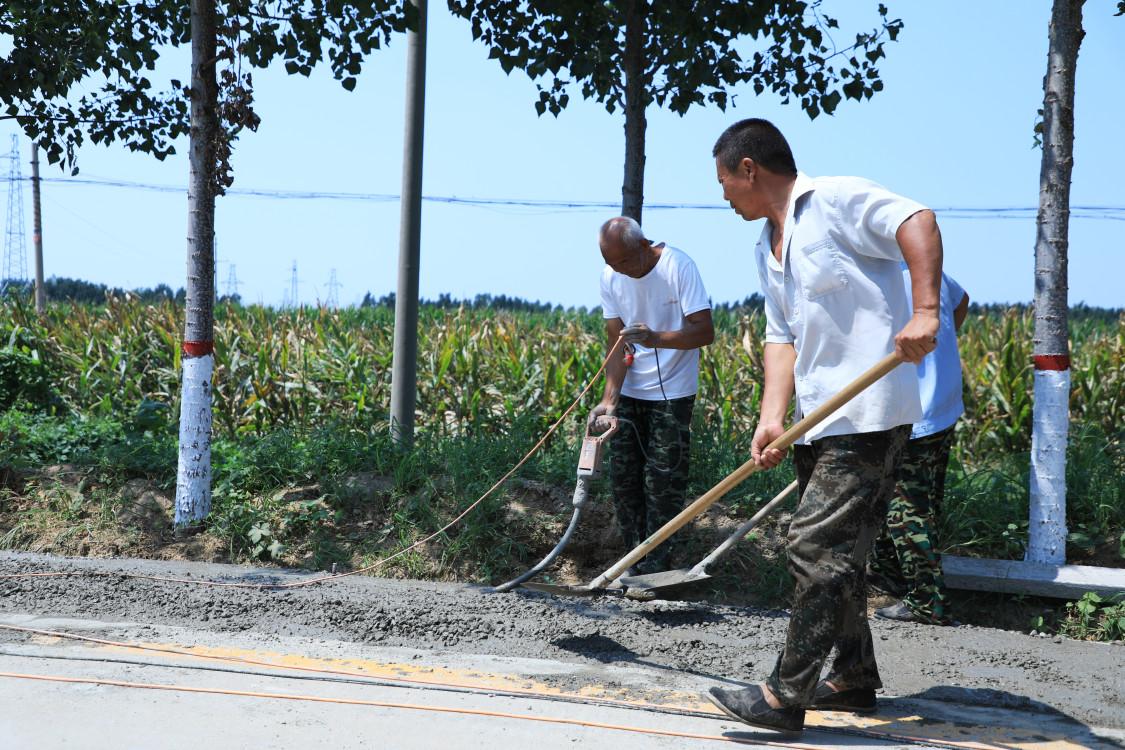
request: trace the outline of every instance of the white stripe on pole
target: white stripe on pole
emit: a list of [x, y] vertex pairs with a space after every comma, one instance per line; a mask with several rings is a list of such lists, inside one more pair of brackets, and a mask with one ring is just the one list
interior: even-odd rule
[[1065, 516], [1066, 496], [1066, 454], [1068, 434], [1070, 382], [1070, 370], [1036, 370], [1034, 376], [1034, 404], [1030, 489], [1030, 518], [1029, 541], [1026, 559], [1032, 562], [1059, 564], [1065, 563], [1067, 529]]

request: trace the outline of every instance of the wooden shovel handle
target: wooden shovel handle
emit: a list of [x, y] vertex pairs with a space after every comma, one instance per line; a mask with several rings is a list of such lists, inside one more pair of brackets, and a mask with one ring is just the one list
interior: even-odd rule
[[[603, 588], [616, 579], [629, 567], [641, 559], [682, 527], [701, 514], [732, 489], [761, 468], [754, 460], [750, 459], [693, 502], [660, 529], [590, 583], [586, 588], [593, 589]], [[806, 433], [862, 391], [894, 369], [902, 361], [892, 352], [852, 382], [769, 444], [768, 449], [785, 450]]]

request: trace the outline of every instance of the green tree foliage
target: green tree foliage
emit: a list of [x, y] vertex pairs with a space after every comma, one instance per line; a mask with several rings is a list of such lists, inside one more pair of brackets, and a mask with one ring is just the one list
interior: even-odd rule
[[[152, 82], [161, 51], [190, 44], [189, 4], [178, 0], [61, 0], [48, 4], [26, 0], [11, 0], [0, 5], [0, 38], [11, 39], [10, 48], [0, 58], [0, 119], [15, 119], [27, 135], [45, 149], [49, 160], [76, 171], [75, 150], [87, 140], [105, 144], [119, 141], [132, 150], [150, 153], [161, 159], [174, 152], [173, 141], [188, 132], [188, 82], [174, 79], [163, 85]], [[387, 43], [392, 33], [406, 29], [411, 20], [413, 7], [398, 0], [351, 2], [347, 0], [233, 0], [218, 3], [220, 113], [225, 135], [219, 149], [220, 180], [229, 185], [229, 143], [242, 128], [256, 129], [250, 68], [262, 68], [282, 59], [288, 72], [309, 75], [316, 65], [327, 60], [336, 79], [348, 90], [354, 89], [365, 55]]]
[[623, 107], [626, 117], [626, 165], [624, 213], [639, 218], [643, 180], [645, 109], [652, 102], [682, 115], [693, 105], [713, 104], [724, 110], [732, 98], [729, 88], [748, 82], [758, 95], [768, 90], [780, 96], [783, 103], [796, 102], [812, 118], [834, 112], [843, 98], [865, 100], [883, 88], [876, 65], [884, 55], [884, 41], [896, 39], [903, 22], [889, 19], [887, 7], [878, 5], [879, 26], [838, 44], [831, 34], [840, 27], [836, 19], [821, 12], [819, 0], [696, 0], [674, 3], [634, 0], [591, 2], [584, 0], [448, 0], [451, 10], [471, 23], [473, 37], [485, 43], [506, 73], [519, 68], [535, 81], [539, 91], [536, 111], [557, 115], [567, 106], [570, 91], [576, 86], [584, 98], [596, 99], [611, 113]]
[[[860, 100], [882, 89], [875, 63], [884, 55], [883, 41], [896, 39], [902, 20], [889, 20], [887, 7], [879, 4], [880, 26], [869, 32], [856, 34], [854, 43], [838, 47], [829, 34], [839, 26], [837, 20], [820, 12], [820, 2], [744, 0], [698, 0], [688, 3], [641, 2], [640, 16], [644, 31], [644, 104], [654, 102], [682, 115], [692, 105], [714, 104], [725, 110], [730, 98], [728, 87], [749, 81], [758, 95], [767, 89], [781, 95], [785, 104], [795, 97], [811, 118], [833, 112], [843, 97]], [[449, 0], [451, 11], [471, 22], [473, 37], [490, 46], [490, 53], [508, 73], [518, 67], [539, 83], [538, 113], [559, 114], [567, 104], [569, 84], [579, 84], [582, 96], [602, 102], [611, 113], [624, 104], [624, 60], [627, 2], [589, 2], [582, 0]], [[737, 47], [743, 36], [765, 43], [745, 61]]]

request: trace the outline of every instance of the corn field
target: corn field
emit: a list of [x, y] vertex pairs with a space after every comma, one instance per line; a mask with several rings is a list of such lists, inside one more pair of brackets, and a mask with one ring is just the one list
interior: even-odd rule
[[[214, 405], [215, 428], [223, 436], [262, 434], [278, 428], [312, 428], [333, 424], [379, 429], [387, 422], [394, 315], [387, 308], [274, 310], [257, 307], [220, 306], [216, 309]], [[460, 434], [479, 429], [501, 429], [517, 417], [533, 416], [546, 423], [557, 417], [598, 369], [606, 348], [603, 324], [597, 315], [561, 312], [540, 313], [424, 308], [419, 328], [418, 429]], [[174, 304], [145, 305], [128, 298], [112, 298], [100, 306], [57, 304], [40, 320], [20, 302], [6, 302], [0, 309], [0, 346], [22, 351], [42, 369], [55, 408], [64, 412], [129, 419], [142, 404], [165, 404], [170, 415], [178, 414], [180, 346], [184, 310]], [[1031, 435], [1033, 313], [1013, 309], [970, 315], [960, 337], [967, 411], [957, 433], [960, 452], [979, 456], [1028, 450]], [[758, 410], [762, 379], [761, 336], [764, 318], [758, 310], [717, 311], [715, 344], [703, 349], [697, 419], [720, 440], [738, 443], [748, 439]], [[1125, 314], [1114, 322], [1084, 321], [1072, 327], [1072, 419], [1116, 439], [1125, 418]], [[591, 406], [600, 395], [600, 382], [586, 398]]]

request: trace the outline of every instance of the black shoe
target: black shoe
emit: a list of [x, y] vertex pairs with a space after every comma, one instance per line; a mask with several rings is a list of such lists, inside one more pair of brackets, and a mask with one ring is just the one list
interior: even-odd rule
[[904, 603], [900, 601], [888, 606], [876, 609], [874, 613], [879, 618], [905, 622], [925, 623], [927, 621], [917, 615]]
[[823, 680], [817, 684], [812, 703], [811, 708], [820, 710], [841, 711], [866, 714], [876, 712], [876, 697], [875, 690], [870, 688], [858, 688], [835, 691]]
[[803, 730], [805, 710], [797, 707], [773, 708], [766, 701], [760, 686], [755, 685], [739, 690], [730, 690], [714, 687], [710, 688], [704, 696], [727, 715], [752, 726], [785, 732], [799, 732]]

